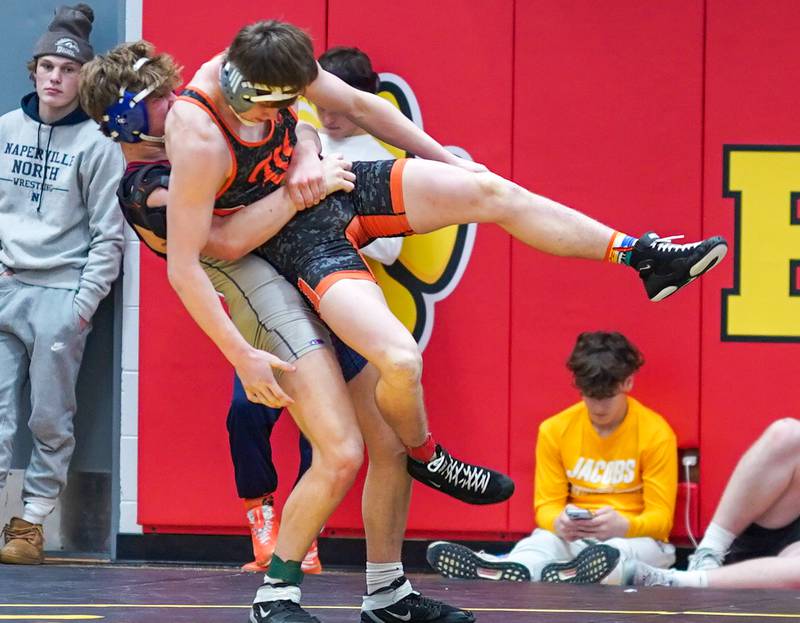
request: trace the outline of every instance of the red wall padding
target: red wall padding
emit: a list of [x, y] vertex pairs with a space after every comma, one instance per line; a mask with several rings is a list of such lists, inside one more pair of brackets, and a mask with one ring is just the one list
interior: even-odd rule
[[[702, 59], [702, 2], [691, 0], [654, 4], [627, 0], [610, 5], [587, 0], [568, 2], [537, 1], [518, 3], [516, 26], [513, 156], [515, 180], [531, 190], [573, 206], [620, 230], [637, 235], [652, 228], [663, 235], [682, 234], [693, 240], [700, 234]], [[624, 268], [545, 256], [515, 241], [512, 246], [512, 317], [511, 386], [512, 472], [526, 476], [511, 504], [511, 529], [523, 530], [532, 523], [533, 444], [539, 422], [577, 399], [564, 363], [578, 333], [587, 330], [620, 330], [642, 349], [647, 362], [637, 378], [634, 392], [641, 400], [670, 419], [682, 445], [698, 446], [699, 287], [656, 305], [645, 299], [638, 277]]]
[[[796, 113], [796, 103], [800, 90], [796, 76], [800, 75], [800, 63], [793, 34], [800, 25], [800, 9], [793, 0], [779, 0], [758, 6], [744, 0], [708, 0], [707, 37], [705, 155], [704, 166], [705, 186], [704, 230], [724, 233], [730, 241], [734, 239], [735, 206], [733, 199], [723, 197], [723, 145], [782, 146], [800, 144], [800, 118]], [[737, 247], [725, 265], [710, 275], [703, 288], [703, 306], [701, 434], [701, 522], [705, 525], [710, 519], [721, 492], [738, 457], [771, 421], [784, 417], [799, 417], [796, 379], [800, 348], [798, 342], [739, 341], [729, 338], [721, 339], [721, 289], [734, 287], [734, 269], [741, 260]], [[776, 244], [771, 237], [757, 241], [762, 245]], [[789, 223], [790, 200], [787, 195], [785, 219]], [[800, 259], [800, 250], [795, 246], [795, 257]], [[799, 175], [794, 192], [800, 191]], [[757, 211], [767, 206], [755, 206]]]
[[[765, 7], [742, 0], [670, 0], [662, 2], [570, 0], [373, 1], [367, 6], [359, 0], [308, 0], [286, 3], [229, 1], [224, 12], [205, 0], [177, 0], [168, 4], [144, 0], [144, 36], [181, 60], [187, 79], [202, 61], [221, 49], [241, 25], [256, 18], [281, 17], [309, 29], [319, 53], [328, 45], [357, 45], [372, 56], [376, 70], [397, 73], [410, 84], [418, 100], [426, 130], [442, 142], [465, 148], [475, 159], [536, 192], [558, 199], [634, 236], [652, 228], [662, 235], [685, 234], [688, 240], [718, 232], [734, 240], [734, 201], [723, 197], [722, 144], [793, 144], [799, 134], [796, 107], [798, 60], [789, 25], [800, 25], [800, 10], [792, 0], [776, 0]], [[647, 360], [633, 393], [671, 421], [683, 446], [701, 448], [701, 521], [706, 524], [736, 457], [770, 420], [797, 412], [786, 402], [791, 364], [798, 359], [797, 344], [721, 340], [721, 289], [733, 287], [734, 260], [675, 297], [657, 305], [646, 301], [636, 275], [622, 268], [545, 256], [518, 243], [497, 227], [480, 225], [469, 269], [453, 294], [436, 306], [436, 326], [425, 354], [425, 389], [433, 428], [454, 452], [510, 471], [519, 488], [509, 504], [485, 508], [468, 507], [416, 487], [409, 525], [410, 533], [508, 537], [532, 528], [533, 452], [538, 422], [577, 399], [563, 364], [578, 332], [597, 329], [622, 330], [640, 346]], [[243, 530], [241, 507], [236, 500], [224, 423], [233, 372], [186, 315], [166, 282], [164, 263], [143, 253], [141, 287], [139, 521], [150, 529], [218, 532]], [[294, 479], [297, 435], [285, 419], [274, 440], [284, 495]], [[352, 492], [327, 526], [333, 533], [361, 533], [359, 491]]]

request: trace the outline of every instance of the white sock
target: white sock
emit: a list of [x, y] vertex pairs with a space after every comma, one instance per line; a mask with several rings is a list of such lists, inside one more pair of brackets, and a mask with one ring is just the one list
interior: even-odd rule
[[371, 594], [382, 588], [388, 587], [392, 582], [404, 575], [403, 564], [399, 562], [379, 563], [366, 562], [366, 572], [367, 594]]
[[271, 578], [265, 575], [263, 583], [258, 589], [254, 598], [253, 604], [265, 602], [281, 600], [288, 600], [299, 604], [301, 599], [301, 590], [298, 585], [290, 584], [282, 586], [276, 586], [276, 584], [285, 584], [282, 580]]
[[46, 516], [50, 514], [54, 508], [56, 503], [55, 499], [36, 497], [29, 497], [24, 500], [24, 510], [22, 518], [23, 520], [33, 524], [42, 524]]
[[736, 537], [736, 535], [716, 523], [712, 522], [708, 527], [703, 538], [699, 544], [697, 549], [704, 548], [708, 548], [720, 554], [724, 557]]
[[399, 587], [392, 591], [380, 592], [363, 596], [361, 612], [366, 611], [376, 610], [389, 607], [414, 592], [409, 581], [407, 580]]
[[706, 571], [681, 571], [671, 570], [670, 573], [672, 577], [673, 586], [684, 587], [704, 588], [708, 586], [708, 576]]

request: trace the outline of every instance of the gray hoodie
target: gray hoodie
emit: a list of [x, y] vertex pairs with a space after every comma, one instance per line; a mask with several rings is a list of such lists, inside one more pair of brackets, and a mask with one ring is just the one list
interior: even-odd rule
[[115, 190], [125, 167], [120, 147], [102, 135], [93, 121], [79, 108], [53, 124], [45, 124], [39, 119], [37, 94], [32, 92], [23, 98], [22, 107], [0, 117], [0, 271], [10, 268], [21, 282], [35, 285], [76, 290], [75, 308], [84, 319], [91, 319], [99, 303], [107, 294], [118, 273], [123, 245], [122, 217], [117, 205]]

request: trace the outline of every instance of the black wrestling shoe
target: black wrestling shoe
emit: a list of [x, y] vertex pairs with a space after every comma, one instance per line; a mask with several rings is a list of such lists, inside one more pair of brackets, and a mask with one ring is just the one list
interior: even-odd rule
[[712, 268], [724, 258], [727, 252], [727, 243], [723, 237], [715, 236], [702, 241], [688, 244], [676, 244], [671, 241], [682, 236], [674, 236], [662, 238], [653, 232], [648, 232], [638, 239], [631, 253], [630, 265], [638, 271], [650, 300], [656, 302], [663, 300], [701, 275]]
[[530, 573], [527, 567], [520, 563], [504, 560], [479, 552], [475, 552], [467, 547], [457, 544], [444, 541], [430, 543], [427, 549], [426, 558], [431, 567], [441, 574], [447, 577], [469, 579], [481, 579], [523, 582], [530, 581]]
[[[396, 602], [386, 607], [369, 610], [362, 609], [360, 623], [471, 623], [475, 621], [474, 615], [469, 611], [459, 609], [439, 601], [424, 596], [416, 591], [412, 592]], [[406, 576], [401, 576], [389, 586], [379, 590], [365, 598], [365, 602], [372, 596], [377, 596], [394, 591], [407, 582]]]
[[319, 619], [311, 615], [307, 612], [298, 604], [290, 600], [277, 600], [273, 601], [261, 602], [253, 604], [249, 619], [250, 623], [321, 623]]
[[595, 544], [587, 547], [583, 550], [572, 560], [565, 562], [548, 564], [542, 571], [541, 578], [542, 582], [556, 583], [583, 584], [597, 583], [607, 577], [616, 566], [620, 557], [620, 552], [615, 548], [605, 544]]
[[472, 465], [453, 457], [437, 443], [433, 458], [427, 463], [408, 457], [407, 464], [407, 471], [415, 479], [450, 496], [470, 504], [478, 505], [499, 503], [508, 499], [514, 493], [514, 482], [505, 474], [483, 467]]

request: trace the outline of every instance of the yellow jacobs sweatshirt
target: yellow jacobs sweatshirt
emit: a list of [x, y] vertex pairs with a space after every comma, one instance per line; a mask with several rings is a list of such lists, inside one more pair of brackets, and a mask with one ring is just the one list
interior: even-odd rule
[[608, 437], [600, 437], [592, 426], [585, 403], [580, 402], [544, 421], [540, 426], [537, 440], [534, 505], [536, 522], [539, 527], [553, 531], [555, 520], [568, 503], [592, 510], [611, 505], [631, 522], [627, 537], [649, 536], [658, 540], [667, 540], [672, 527], [678, 478], [676, 437], [669, 425], [661, 416], [628, 396], [628, 413], [619, 427]]

